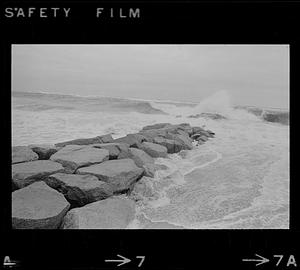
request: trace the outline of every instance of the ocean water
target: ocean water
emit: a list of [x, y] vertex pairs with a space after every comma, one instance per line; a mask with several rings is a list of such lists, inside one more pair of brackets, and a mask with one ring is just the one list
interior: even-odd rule
[[[153, 101], [96, 97], [85, 97], [40, 93], [13, 93], [12, 102], [12, 141], [14, 146], [36, 143], [54, 143], [79, 138], [90, 137], [110, 133], [115, 138], [139, 131], [143, 126], [160, 122], [181, 123], [185, 122], [195, 126], [202, 126], [215, 132], [215, 137], [202, 145], [195, 146], [193, 150], [170, 155], [165, 159], [159, 158], [154, 162], [165, 165], [166, 169], [157, 171], [151, 184], [154, 195], [137, 202], [135, 219], [128, 228], [148, 228], [229, 229], [289, 228], [289, 126], [283, 118], [270, 118], [272, 122], [265, 121], [266, 110], [261, 108], [253, 109], [231, 106], [229, 97], [226, 92], [221, 91], [198, 103], [183, 103], [168, 101]], [[219, 113], [227, 119], [214, 120], [207, 118], [191, 118], [190, 115], [196, 115], [203, 112]]]

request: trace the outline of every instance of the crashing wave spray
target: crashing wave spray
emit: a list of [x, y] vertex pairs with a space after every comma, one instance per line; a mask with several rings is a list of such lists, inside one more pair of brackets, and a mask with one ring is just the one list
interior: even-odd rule
[[233, 108], [231, 98], [229, 94], [226, 90], [221, 90], [208, 97], [204, 99], [196, 106], [190, 110], [189, 115], [198, 115], [202, 113], [212, 113], [219, 114], [229, 119], [244, 120], [258, 120], [258, 118], [254, 115], [246, 111], [247, 110]]
[[217, 113], [221, 114], [225, 116], [231, 113], [232, 112], [231, 101], [230, 97], [227, 91], [223, 90], [217, 92], [201, 101], [197, 106], [192, 109], [192, 114], [211, 113]]

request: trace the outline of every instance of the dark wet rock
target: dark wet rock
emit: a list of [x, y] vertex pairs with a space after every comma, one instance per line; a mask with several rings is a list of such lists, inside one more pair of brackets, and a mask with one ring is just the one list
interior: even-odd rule
[[94, 147], [100, 149], [104, 149], [108, 150], [109, 154], [109, 158], [110, 160], [113, 159], [117, 159], [119, 155], [121, 152], [117, 146], [117, 144], [115, 143], [105, 143], [103, 144], [97, 144], [91, 145]]
[[126, 198], [111, 197], [107, 199], [85, 205], [84, 207], [76, 208], [70, 210], [64, 218], [62, 226], [63, 229], [125, 229], [134, 218], [135, 214], [135, 205], [134, 201]]
[[114, 140], [111, 135], [112, 134], [108, 134], [99, 136], [98, 137], [101, 143], [112, 143]]
[[93, 165], [88, 167], [81, 168], [77, 170], [77, 174], [89, 174], [94, 175], [100, 180], [108, 183], [112, 185], [114, 192], [119, 192], [124, 191], [130, 189], [133, 184], [143, 175], [144, 169], [137, 167], [135, 163], [132, 159], [120, 159], [116, 160], [112, 160], [106, 161], [100, 164]]
[[140, 133], [141, 134], [145, 136], [145, 137], [149, 136], [153, 138], [153, 137], [158, 136], [164, 136], [168, 133], [167, 132], [165, 129], [154, 129], [150, 130], [141, 130]]
[[202, 135], [196, 139], [199, 141], [206, 142], [208, 139], [208, 137], [204, 135]]
[[178, 135], [183, 135], [188, 137], [192, 132], [192, 127], [187, 123], [183, 123], [178, 125], [174, 125], [168, 124], [163, 123], [162, 125], [158, 124], [150, 126], [146, 126], [148, 127], [144, 130], [143, 128], [140, 132], [140, 133], [147, 137], [151, 137], [153, 138], [158, 136], [163, 137], [169, 139], [174, 139], [172, 138], [168, 138], [169, 134]]
[[195, 134], [194, 134], [190, 137], [194, 140], [198, 140], [199, 137], [201, 137], [201, 134], [197, 133]]
[[141, 145], [140, 149], [141, 149], [151, 156], [152, 157], [156, 158], [159, 157], [167, 157], [167, 148], [164, 146], [158, 144], [147, 142], [143, 142]]
[[148, 125], [142, 128], [142, 130], [148, 130], [159, 129], [167, 127], [165, 126], [170, 126], [170, 123], [156, 123], [158, 124]]
[[146, 140], [146, 138], [140, 134], [129, 134], [125, 136], [114, 140], [115, 143], [124, 143], [129, 144], [130, 147], [140, 148], [141, 143]]
[[100, 163], [109, 159], [109, 151], [105, 149], [98, 149], [94, 147], [90, 146], [71, 145], [67, 145], [57, 152], [50, 157], [51, 160], [57, 162], [61, 163], [68, 171], [68, 172], [72, 173], [79, 168], [95, 164]]
[[148, 133], [147, 131], [145, 132], [140, 132], [136, 134], [138, 134], [142, 136], [143, 136], [144, 139], [143, 142], [153, 142], [154, 135], [152, 135], [157, 133]]
[[204, 128], [195, 126], [196, 127], [192, 127], [192, 135], [197, 134], [203, 134], [201, 133], [206, 132]]
[[39, 181], [32, 184], [22, 189], [12, 192], [12, 227], [15, 229], [57, 229], [61, 224], [63, 218], [70, 206], [68, 202], [62, 194], [51, 188], [43, 182]]
[[220, 114], [216, 113], [200, 113], [202, 114], [191, 115], [187, 117], [192, 118], [206, 118], [216, 120], [228, 119], [227, 118]]
[[135, 148], [129, 148], [130, 156], [130, 158], [134, 161], [137, 166], [144, 169], [145, 170], [144, 173], [145, 176], [153, 177], [155, 172], [155, 170], [154, 159], [145, 152], [143, 150]]
[[55, 144], [56, 147], [63, 147], [69, 145], [87, 145], [101, 143], [108, 143], [113, 142], [113, 139], [110, 133], [105, 135], [98, 136], [96, 137], [88, 138], [84, 138], [76, 139], [68, 141]]
[[177, 135], [182, 135], [188, 138], [189, 138], [189, 137], [192, 133], [192, 128], [191, 128], [187, 130], [178, 129], [173, 131], [171, 131], [167, 134], [171, 134], [169, 133]]
[[54, 146], [55, 145], [41, 144], [31, 144], [33, 145], [29, 145], [28, 147], [37, 154], [40, 160], [46, 160], [48, 159], [55, 153], [59, 150], [59, 148]]
[[92, 175], [64, 174], [66, 173], [57, 173], [48, 177], [45, 181], [50, 187], [62, 193], [70, 203], [72, 207], [77, 207], [85, 205], [89, 203], [104, 199], [113, 195], [113, 189], [107, 182], [99, 181], [97, 177]]
[[99, 143], [102, 143], [102, 141], [100, 141], [99, 137], [94, 137], [92, 138], [88, 138], [76, 139], [64, 142], [58, 143], [55, 144], [56, 147], [64, 147], [68, 145], [87, 145]]
[[123, 143], [118, 143], [117, 146], [119, 148], [120, 152], [119, 156], [118, 154], [118, 159], [123, 159], [128, 158], [130, 157], [129, 148], [129, 144]]
[[44, 179], [48, 176], [55, 173], [60, 172], [64, 172], [65, 170], [61, 164], [59, 163], [48, 160], [35, 160], [37, 161], [32, 161], [24, 163], [13, 164], [12, 167], [12, 181], [14, 185], [15, 188], [22, 188], [33, 183], [34, 182], [39, 181]]
[[173, 154], [171, 153], [176, 153], [182, 150], [183, 148], [183, 144], [176, 140], [168, 139], [166, 139], [162, 137], [155, 137], [154, 139], [154, 143], [164, 146], [167, 148], [167, 152]]
[[211, 137], [214, 137], [215, 133], [210, 130], [207, 130], [205, 131], [209, 133]]
[[268, 122], [271, 122], [280, 123], [284, 125], [289, 125], [289, 112], [284, 112], [286, 111], [281, 112], [275, 111], [264, 111], [262, 114], [262, 119]]
[[26, 146], [14, 146], [16, 147], [12, 147], [12, 164], [20, 163], [24, 162], [33, 161], [38, 159], [38, 155], [28, 147]]
[[193, 149], [192, 140], [191, 141], [190, 137], [187, 137], [183, 135], [177, 135], [176, 140], [182, 143], [184, 151], [185, 150], [189, 150]]
[[175, 128], [177, 129], [174, 129], [178, 131], [181, 130], [188, 134], [189, 135], [193, 134], [192, 133], [192, 128], [190, 124], [186, 123], [181, 123], [183, 124], [175, 125]]

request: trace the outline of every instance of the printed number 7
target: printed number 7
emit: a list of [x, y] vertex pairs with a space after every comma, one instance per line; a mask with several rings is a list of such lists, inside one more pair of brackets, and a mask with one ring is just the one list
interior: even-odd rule
[[140, 263], [139, 263], [138, 267], [141, 267], [145, 259], [145, 256], [136, 256], [136, 258], [141, 259]]

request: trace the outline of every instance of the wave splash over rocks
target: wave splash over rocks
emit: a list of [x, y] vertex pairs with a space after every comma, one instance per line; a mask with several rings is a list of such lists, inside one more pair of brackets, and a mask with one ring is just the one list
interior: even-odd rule
[[[168, 101], [148, 101], [87, 97], [80, 97], [30, 93], [13, 93], [13, 146], [19, 146], [17, 160], [18, 177], [22, 177], [23, 164], [32, 162], [26, 173], [37, 173], [43, 178], [51, 174], [52, 187], [66, 198], [67, 202], [61, 198], [61, 205], [56, 205], [57, 212], [45, 218], [53, 218], [53, 224], [57, 224], [57, 220], [74, 206], [93, 204], [84, 211], [72, 211], [68, 216], [65, 227], [72, 228], [111, 226], [115, 225], [130, 228], [152, 229], [171, 228], [175, 229], [228, 228], [288, 228], [289, 220], [289, 139], [288, 112], [251, 107], [231, 106], [230, 99], [225, 91], [221, 91], [197, 104]], [[137, 181], [130, 194], [119, 194], [117, 200], [107, 205], [102, 202], [114, 192], [105, 181], [94, 180], [100, 177], [105, 180], [111, 177], [103, 173], [108, 165], [99, 168], [97, 164], [113, 161], [120, 155], [126, 162], [118, 165], [122, 174], [127, 167], [128, 184]], [[154, 141], [153, 132], [141, 127], [158, 124], [160, 130], [166, 123], [177, 125], [187, 122], [190, 126], [213, 131], [215, 138], [210, 138], [204, 134], [193, 134], [188, 137], [193, 141], [186, 143], [188, 149], [179, 149], [172, 136], [161, 132]], [[21, 192], [16, 198], [24, 198], [23, 192], [42, 194], [37, 196], [45, 198], [45, 205], [48, 199], [43, 194], [49, 194], [49, 198], [58, 196], [42, 185], [38, 185]], [[128, 209], [128, 215], [122, 215], [121, 221], [100, 220], [92, 218], [100, 214], [107, 218], [112, 211], [118, 218], [120, 209], [119, 204]], [[154, 151], [150, 149], [151, 143], [158, 144], [168, 149], [166, 157], [163, 148], [155, 149], [158, 156], [148, 159], [138, 151], [129, 149], [135, 149], [143, 151], [148, 155]], [[143, 168], [148, 173], [139, 179], [139, 170], [134, 166], [147, 159], [147, 166]], [[75, 178], [62, 176], [65, 167], [69, 167], [68, 176], [75, 168], [80, 172]], [[142, 146], [129, 135], [139, 133], [139, 140], [153, 140]], [[80, 223], [82, 213], [91, 218], [92, 223]], [[86, 151], [86, 141], [93, 144], [94, 151]], [[56, 154], [55, 160], [50, 160], [60, 147], [65, 148], [64, 153]], [[16, 192], [23, 189], [18, 184], [12, 188]], [[77, 146], [65, 145], [68, 141], [76, 142]], [[118, 189], [123, 190], [122, 184], [116, 182]], [[25, 180], [32, 184], [33, 176]], [[60, 141], [65, 144], [56, 146]], [[107, 210], [100, 211], [99, 207]]]

